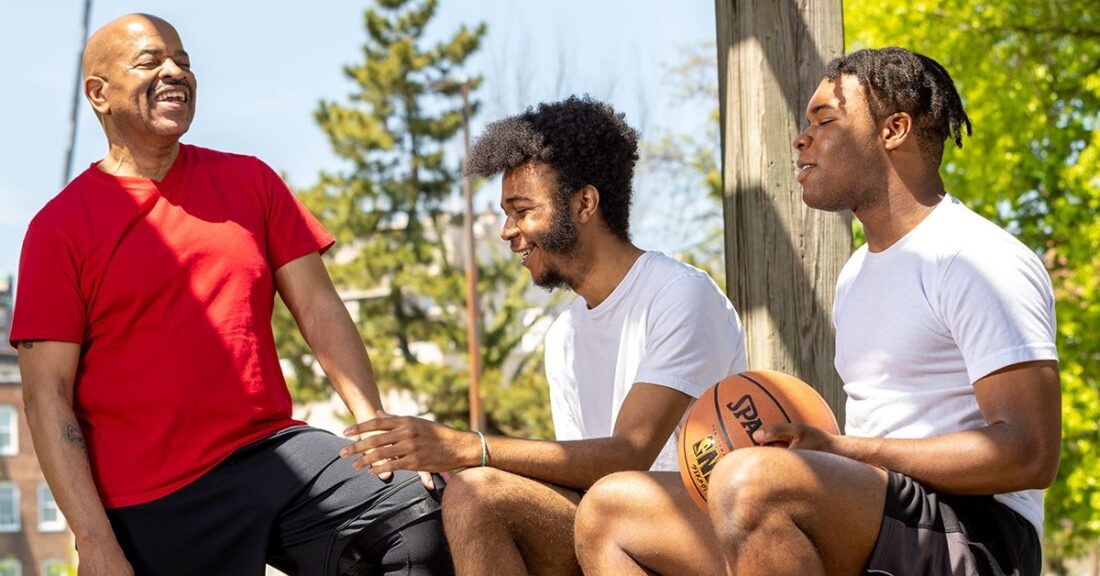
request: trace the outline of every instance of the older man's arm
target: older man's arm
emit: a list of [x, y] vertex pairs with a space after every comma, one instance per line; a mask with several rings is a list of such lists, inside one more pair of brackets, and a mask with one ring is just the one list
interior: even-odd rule
[[46, 479], [57, 502], [75, 536], [82, 576], [109, 576], [134, 574], [115, 537], [94, 483], [85, 441], [73, 409], [73, 396], [80, 346], [74, 343], [49, 341], [24, 341], [19, 344], [19, 359], [25, 410], [36, 454]]
[[331, 281], [319, 254], [314, 252], [281, 266], [275, 273], [276, 288], [294, 317], [303, 336], [331, 382], [358, 422], [373, 419], [382, 406], [370, 359], [354, 323]]

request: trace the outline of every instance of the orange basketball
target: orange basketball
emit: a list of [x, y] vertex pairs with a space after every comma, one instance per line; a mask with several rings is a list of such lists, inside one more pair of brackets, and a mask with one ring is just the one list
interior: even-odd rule
[[678, 447], [681, 477], [690, 494], [699, 506], [705, 510], [709, 476], [718, 460], [732, 450], [756, 445], [751, 436], [756, 430], [775, 423], [794, 422], [806, 423], [835, 434], [840, 434], [837, 420], [826, 402], [813, 388], [795, 377], [775, 371], [755, 370], [728, 377], [705, 391], [694, 404], [680, 432]]

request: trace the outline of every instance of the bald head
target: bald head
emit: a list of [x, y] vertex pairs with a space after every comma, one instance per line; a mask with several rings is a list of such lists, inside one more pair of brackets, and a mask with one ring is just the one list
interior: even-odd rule
[[163, 19], [152, 15], [135, 13], [120, 17], [99, 28], [89, 39], [84, 50], [82, 64], [84, 77], [106, 75], [111, 63], [118, 62], [126, 57], [127, 48], [151, 29], [162, 35], [169, 36], [181, 44], [178, 33], [173, 26]]
[[82, 60], [85, 94], [100, 120], [111, 144], [150, 138], [172, 143], [186, 132], [193, 118], [196, 81], [190, 69], [190, 59], [175, 28], [163, 19], [145, 14], [129, 14], [113, 20], [96, 31], [86, 45]]

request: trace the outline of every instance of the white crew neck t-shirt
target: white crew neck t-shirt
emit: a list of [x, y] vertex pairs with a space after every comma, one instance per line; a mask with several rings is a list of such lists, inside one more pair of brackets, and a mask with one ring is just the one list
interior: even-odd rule
[[[623, 402], [635, 382], [667, 386], [697, 399], [702, 392], [725, 377], [748, 369], [741, 322], [729, 301], [707, 274], [658, 252], [645, 252], [639, 257], [622, 281], [604, 301], [591, 310], [580, 296], [554, 322], [546, 337], [546, 371], [549, 382], [553, 420], [558, 441], [609, 437]], [[652, 465], [651, 470], [673, 471], [678, 469], [675, 442], [679, 432], [679, 425]]]
[[[872, 254], [865, 245], [855, 252], [839, 275], [834, 310], [837, 339], [835, 365], [844, 382], [847, 399], [845, 433], [854, 437], [925, 438], [986, 426], [974, 394], [973, 383], [992, 372], [1022, 362], [1057, 359], [1053, 294], [1050, 279], [1039, 257], [1014, 237], [975, 213], [948, 194], [920, 224], [888, 249]], [[1041, 536], [1043, 512], [1041, 489], [997, 495], [997, 499], [1033, 523]]]

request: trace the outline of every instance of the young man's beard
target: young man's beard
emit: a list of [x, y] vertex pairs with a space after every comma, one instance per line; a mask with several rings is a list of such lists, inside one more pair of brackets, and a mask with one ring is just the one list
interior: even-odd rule
[[[555, 209], [550, 228], [536, 236], [535, 242], [538, 247], [547, 253], [567, 257], [575, 255], [579, 248], [579, 232], [566, 204]], [[549, 291], [571, 284], [569, 279], [564, 276], [561, 271], [548, 264], [544, 264], [545, 270], [538, 276], [533, 276], [533, 281], [536, 285]]]

